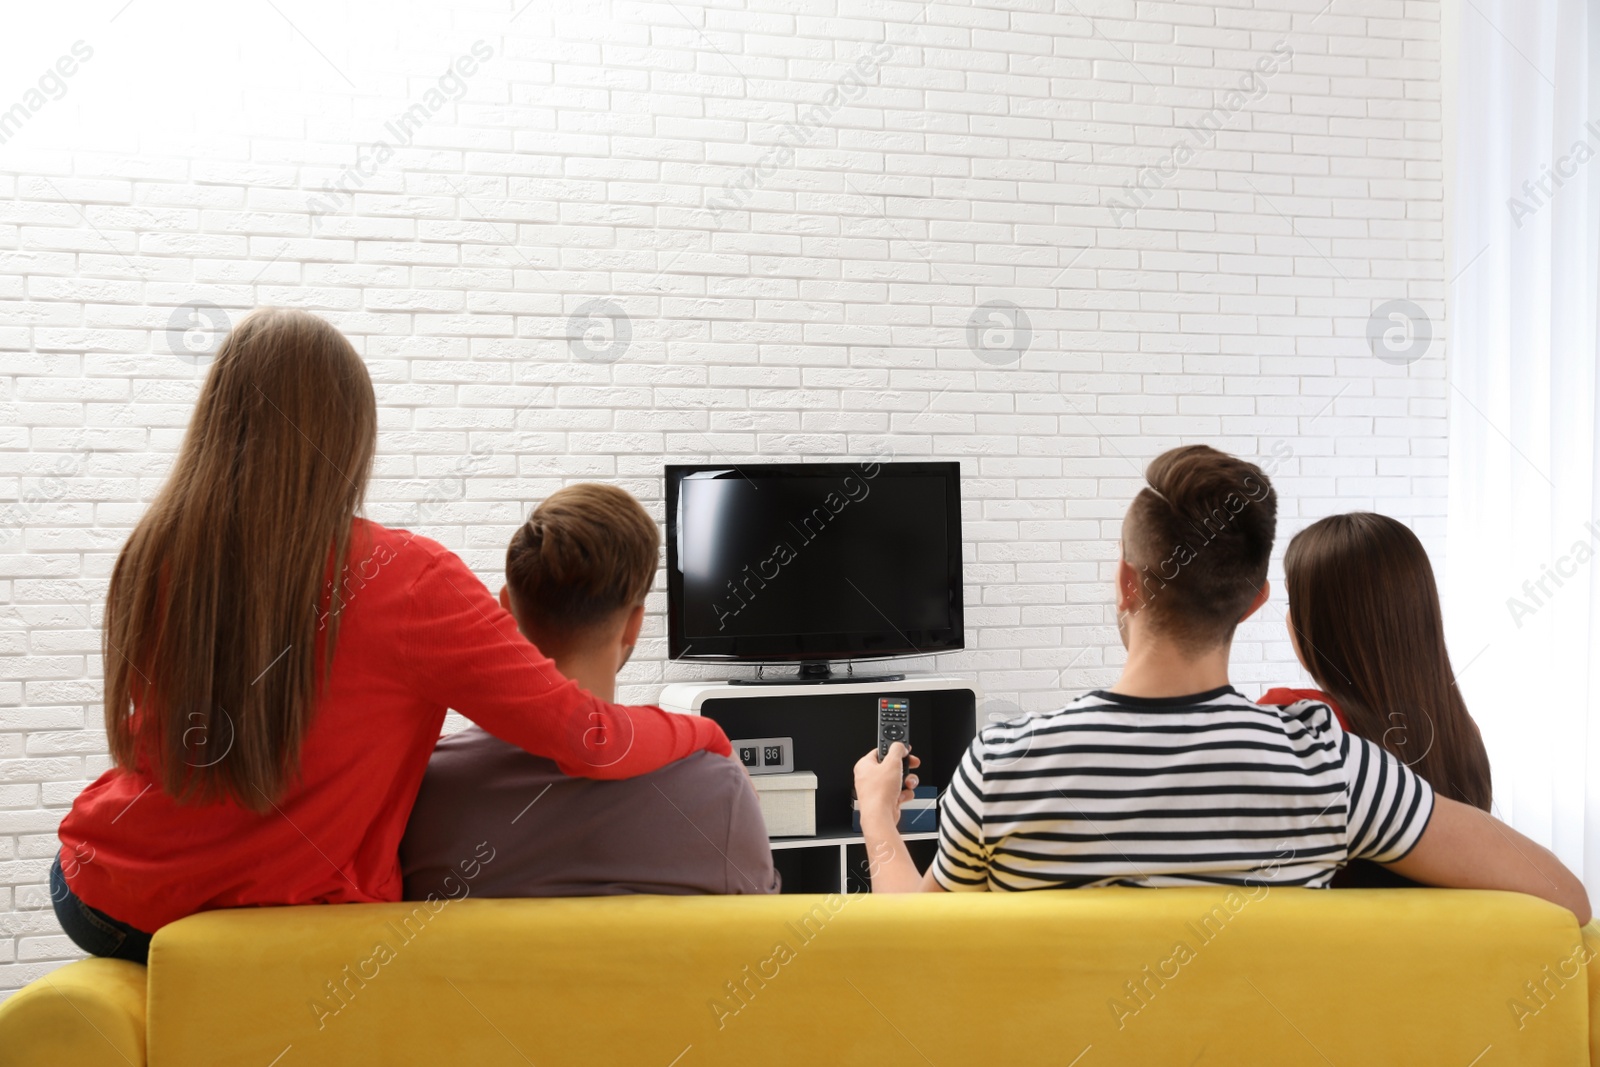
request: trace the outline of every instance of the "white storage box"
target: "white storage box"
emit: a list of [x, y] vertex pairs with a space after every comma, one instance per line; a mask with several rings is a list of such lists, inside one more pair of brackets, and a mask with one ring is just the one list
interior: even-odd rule
[[783, 774], [751, 775], [769, 837], [816, 836], [815, 798], [818, 780], [814, 772], [801, 771]]

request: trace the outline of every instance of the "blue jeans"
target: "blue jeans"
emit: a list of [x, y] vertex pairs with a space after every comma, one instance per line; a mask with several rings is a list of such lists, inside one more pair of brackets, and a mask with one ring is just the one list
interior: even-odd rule
[[63, 930], [78, 947], [94, 956], [126, 960], [141, 964], [147, 963], [151, 935], [116, 920], [80, 900], [67, 885], [58, 855], [52, 867], [50, 876], [51, 896], [55, 913]]

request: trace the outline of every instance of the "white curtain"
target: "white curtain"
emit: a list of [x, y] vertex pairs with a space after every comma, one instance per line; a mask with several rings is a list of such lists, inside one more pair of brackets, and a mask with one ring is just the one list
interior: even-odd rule
[[1460, 0], [1457, 147], [1453, 178], [1453, 254], [1448, 357], [1451, 386], [1446, 601], [1452, 652], [1460, 686], [1490, 745], [1497, 812], [1522, 831], [1552, 847], [1600, 898], [1600, 669], [1600, 495], [1597, 491], [1597, 297], [1600, 293], [1600, 70], [1596, 64], [1600, 9], [1592, 0]]

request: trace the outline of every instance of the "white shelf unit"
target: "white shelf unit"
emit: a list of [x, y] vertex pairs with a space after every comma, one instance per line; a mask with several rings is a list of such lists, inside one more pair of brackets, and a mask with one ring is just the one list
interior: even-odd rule
[[[943, 789], [978, 728], [976, 710], [983, 698], [974, 680], [944, 675], [913, 675], [891, 682], [851, 681], [745, 684], [695, 682], [671, 684], [662, 689], [658, 704], [666, 710], [683, 714], [704, 714], [718, 721], [732, 740], [786, 736], [795, 739], [795, 769], [817, 773], [817, 836], [772, 838], [773, 857], [785, 876], [785, 892], [843, 891], [852, 885], [851, 850], [864, 848], [864, 837], [850, 826], [850, 781], [856, 760], [876, 745], [876, 699], [881, 696], [905, 696], [911, 704], [911, 745], [924, 764], [918, 771], [923, 783]], [[925, 864], [935, 830], [904, 834], [913, 851]], [[864, 853], [857, 851], [857, 866], [861, 865]]]

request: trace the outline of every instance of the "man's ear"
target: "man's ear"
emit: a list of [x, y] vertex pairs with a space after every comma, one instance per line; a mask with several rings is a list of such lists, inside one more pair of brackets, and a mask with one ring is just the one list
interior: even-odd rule
[[631, 649], [638, 644], [646, 609], [642, 603], [632, 609], [623, 630], [621, 643]]
[[642, 627], [644, 616], [644, 604], [634, 606], [629, 615], [620, 635], [618, 664], [616, 669], [620, 672], [630, 659], [633, 651], [637, 644]]
[[1270, 581], [1265, 579], [1247, 609], [1239, 619], [1241, 623], [1259, 610], [1267, 601], [1270, 597], [1271, 591]]
[[509, 588], [503, 584], [498, 596], [498, 601], [501, 607], [509, 614], [511, 614], [516, 622], [518, 632], [531, 640], [530, 636], [523, 628], [520, 620], [515, 620], [515, 613], [512, 606], [509, 594]]
[[1116, 580], [1117, 597], [1116, 602], [1116, 610], [1119, 615], [1136, 612], [1142, 606], [1141, 593], [1137, 571], [1125, 558], [1119, 558]]

